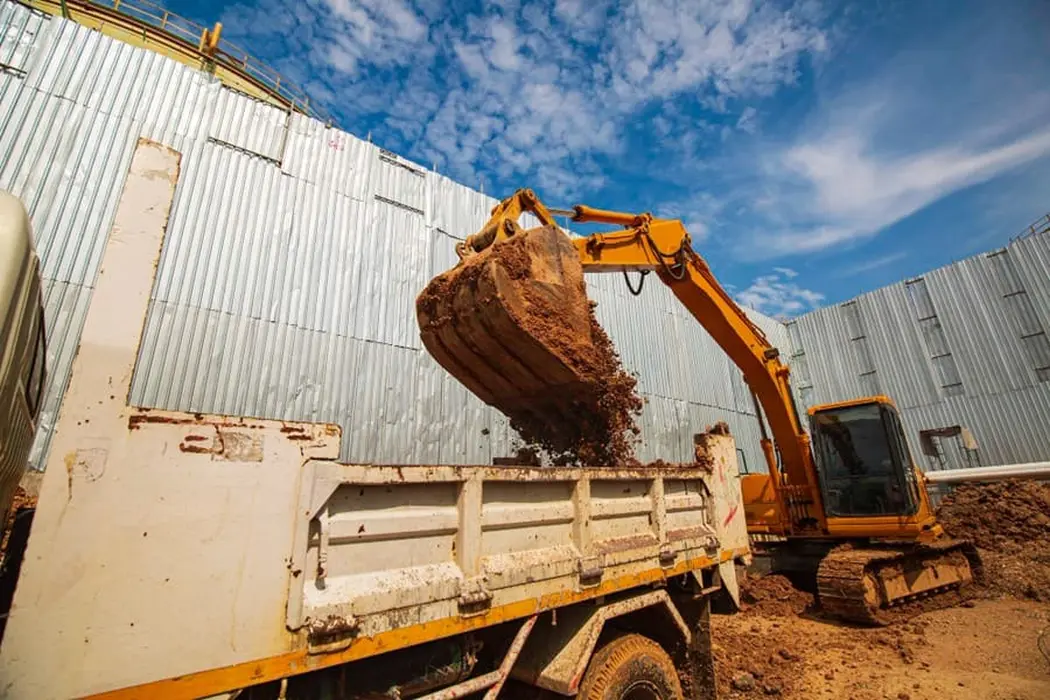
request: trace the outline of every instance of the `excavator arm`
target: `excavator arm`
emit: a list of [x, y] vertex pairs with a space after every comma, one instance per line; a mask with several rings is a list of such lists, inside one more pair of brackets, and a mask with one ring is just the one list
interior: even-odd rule
[[622, 213], [578, 205], [569, 210], [547, 209], [530, 189], [520, 189], [496, 207], [488, 224], [456, 248], [463, 260], [480, 253], [493, 244], [521, 233], [517, 220], [525, 212], [534, 214], [543, 226], [555, 227], [554, 215], [563, 215], [578, 223], [600, 223], [618, 226], [622, 229], [572, 240], [585, 272], [654, 271], [740, 369], [767, 418], [773, 438], [763, 435], [762, 448], [767, 462], [772, 488], [766, 488], [765, 478], [751, 487], [772, 492], [776, 507], [768, 517], [763, 528], [772, 534], [811, 529], [818, 533], [824, 526], [820, 493], [808, 436], [801, 424], [790, 389], [788, 367], [779, 360], [779, 352], [716, 280], [706, 262], [692, 249], [690, 236], [680, 221], [653, 218], [651, 214]]
[[703, 258], [692, 249], [690, 236], [680, 220], [655, 219], [648, 214], [621, 214], [577, 206], [572, 219], [577, 222], [598, 222], [624, 225], [622, 230], [573, 239], [585, 272], [654, 271], [738, 367], [766, 416], [773, 438], [764, 435], [761, 442], [769, 473], [777, 512], [786, 522], [766, 522], [767, 531], [773, 534], [784, 534], [800, 527], [818, 532], [824, 527], [819, 487], [808, 436], [801, 424], [791, 392], [788, 367], [780, 361], [778, 351], [718, 282]]

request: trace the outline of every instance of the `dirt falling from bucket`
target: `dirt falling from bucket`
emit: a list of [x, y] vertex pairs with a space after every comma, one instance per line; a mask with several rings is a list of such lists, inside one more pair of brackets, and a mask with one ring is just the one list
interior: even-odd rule
[[556, 229], [534, 229], [497, 244], [433, 280], [417, 299], [417, 313], [425, 346], [437, 360], [475, 394], [504, 413], [527, 446], [541, 450], [554, 465], [635, 465], [634, 448], [638, 432], [636, 418], [642, 407], [634, 378], [625, 371], [612, 343], [594, 315], [595, 304], [588, 299], [579, 258], [567, 237]]
[[[636, 379], [624, 370], [609, 338], [594, 316], [592, 307], [590, 332], [592, 340], [590, 347], [582, 344], [571, 348], [576, 367], [587, 380], [579, 389], [579, 395], [572, 399], [576, 421], [573, 425], [560, 425], [531, 413], [509, 416], [512, 426], [527, 444], [537, 446], [548, 454], [553, 464], [606, 465], [624, 466], [636, 464], [634, 448], [639, 430], [635, 421], [644, 404], [636, 392]], [[561, 340], [571, 347], [572, 339], [561, 336], [555, 316], [545, 318], [548, 323], [538, 324], [538, 333], [550, 333], [545, 337], [550, 341]]]

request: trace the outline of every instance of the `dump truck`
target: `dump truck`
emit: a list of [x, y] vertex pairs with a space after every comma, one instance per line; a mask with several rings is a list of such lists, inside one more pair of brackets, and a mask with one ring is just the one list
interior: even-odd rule
[[128, 398], [169, 210], [179, 181], [179, 153], [144, 139], [135, 149], [108, 239], [45, 469], [38, 505], [0, 650], [0, 698], [145, 697], [317, 698], [342, 697], [451, 699], [478, 694], [492, 699], [509, 687], [587, 698], [671, 698], [713, 696], [709, 614], [712, 596], [738, 597], [735, 566], [750, 559], [733, 438], [723, 430], [696, 434], [696, 463], [680, 465], [543, 468], [529, 466], [348, 464], [340, 462], [339, 426], [169, 411], [130, 406]]
[[46, 379], [46, 346], [39, 259], [34, 249], [29, 218], [20, 201], [9, 193], [0, 191], [0, 517], [7, 513], [16, 489], [26, 469], [41, 407]]

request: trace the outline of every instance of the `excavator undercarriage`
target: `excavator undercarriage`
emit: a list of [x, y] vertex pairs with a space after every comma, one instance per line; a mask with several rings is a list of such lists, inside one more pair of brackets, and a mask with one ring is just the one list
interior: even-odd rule
[[956, 540], [944, 539], [928, 544], [902, 544], [881, 546], [844, 544], [833, 549], [820, 561], [816, 581], [819, 604], [824, 613], [851, 622], [872, 625], [885, 625], [932, 608], [952, 605], [964, 595], [969, 584], [980, 581], [983, 571], [978, 553], [971, 543]]
[[800, 588], [815, 593], [821, 609], [828, 616], [856, 624], [882, 626], [933, 609], [954, 605], [972, 595], [973, 585], [983, 582], [983, 569], [979, 553], [970, 542], [943, 537], [929, 542], [816, 539], [761, 539], [753, 543], [755, 558], [755, 573], [759, 575], [780, 574], [787, 576]]

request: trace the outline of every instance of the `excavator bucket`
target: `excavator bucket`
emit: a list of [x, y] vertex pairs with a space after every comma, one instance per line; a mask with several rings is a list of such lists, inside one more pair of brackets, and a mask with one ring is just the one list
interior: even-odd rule
[[624, 457], [616, 435], [634, 426], [617, 417], [617, 400], [631, 404], [635, 380], [623, 372], [606, 334], [595, 321], [578, 253], [569, 238], [556, 227], [548, 226], [520, 232], [467, 257], [453, 269], [434, 278], [417, 299], [417, 317], [424, 346], [443, 367], [482, 400], [506, 414], [522, 437], [554, 454], [569, 453], [565, 461], [605, 464]]

